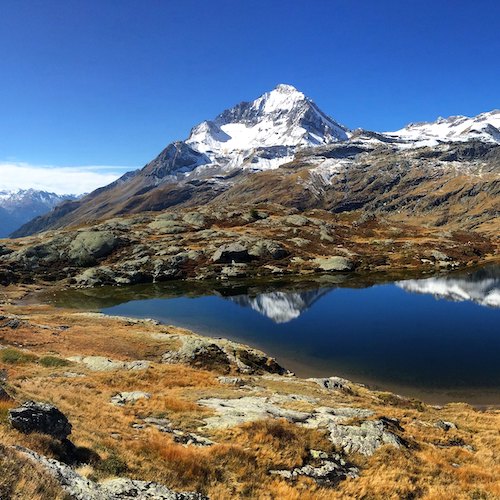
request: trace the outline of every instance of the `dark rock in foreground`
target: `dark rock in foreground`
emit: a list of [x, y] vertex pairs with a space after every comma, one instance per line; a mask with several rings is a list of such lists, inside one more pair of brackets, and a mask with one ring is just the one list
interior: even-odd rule
[[50, 404], [28, 401], [19, 408], [9, 410], [9, 420], [13, 428], [23, 433], [28, 434], [36, 432], [49, 435], [61, 440], [66, 439], [71, 433], [72, 427], [65, 415], [58, 409], [54, 406]]

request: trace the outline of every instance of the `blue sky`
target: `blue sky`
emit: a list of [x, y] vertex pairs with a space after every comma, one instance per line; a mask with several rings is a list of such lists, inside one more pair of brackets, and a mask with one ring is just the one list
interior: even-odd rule
[[457, 1], [289, 0], [215, 0], [0, 0], [0, 163], [63, 166], [120, 166], [102, 171], [108, 174], [144, 165], [172, 140], [185, 138], [192, 126], [243, 100], [251, 100], [281, 82], [292, 84], [314, 99], [323, 110], [350, 128], [362, 127], [375, 130], [394, 130], [410, 122], [457, 114], [472, 115], [500, 107], [500, 2], [496, 0]]

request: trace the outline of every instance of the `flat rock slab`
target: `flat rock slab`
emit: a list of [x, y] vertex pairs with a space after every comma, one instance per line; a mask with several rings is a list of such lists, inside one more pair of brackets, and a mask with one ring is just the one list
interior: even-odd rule
[[71, 361], [84, 364], [89, 369], [92, 371], [102, 371], [125, 370], [140, 370], [147, 369], [150, 365], [150, 361], [140, 360], [136, 360], [128, 362], [114, 360], [101, 356], [89, 356], [85, 357], [81, 356], [74, 356], [67, 359]]
[[270, 398], [253, 396], [231, 399], [212, 398], [199, 400], [200, 405], [215, 410], [218, 414], [205, 419], [206, 428], [218, 429], [231, 427], [254, 421], [263, 420], [271, 418], [283, 418], [291, 422], [313, 429], [321, 428], [329, 430], [330, 436], [330, 441], [347, 453], [358, 453], [368, 456], [372, 455], [382, 445], [403, 446], [403, 441], [393, 430], [402, 430], [397, 423], [393, 423], [390, 419], [366, 420], [359, 425], [345, 425], [352, 419], [366, 419], [375, 415], [372, 410], [360, 408], [342, 407], [337, 408], [319, 407], [309, 412], [292, 410], [280, 407], [279, 403], [289, 403], [295, 401], [314, 403], [314, 399], [301, 396], [287, 395], [276, 395]]

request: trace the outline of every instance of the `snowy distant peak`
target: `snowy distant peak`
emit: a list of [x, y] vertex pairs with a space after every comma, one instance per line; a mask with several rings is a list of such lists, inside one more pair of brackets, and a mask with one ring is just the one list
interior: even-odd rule
[[440, 142], [467, 141], [467, 140], [476, 139], [488, 142], [500, 143], [500, 110], [493, 110], [493, 111], [480, 114], [474, 117], [458, 116], [453, 116], [446, 118], [439, 118], [433, 122], [425, 122], [411, 123], [404, 128], [394, 132], [389, 132], [386, 134], [400, 139], [413, 142], [417, 145], [434, 145]]
[[0, 207], [8, 211], [18, 210], [22, 207], [42, 206], [49, 209], [63, 201], [69, 199], [75, 199], [75, 195], [58, 195], [54, 193], [32, 189], [20, 189], [12, 191], [6, 190], [0, 191]]
[[252, 102], [243, 102], [223, 112], [212, 121], [206, 121], [193, 128], [187, 142], [194, 150], [219, 156], [230, 156], [242, 151], [247, 152], [257, 148], [266, 148], [278, 146], [288, 146], [297, 147], [318, 145], [347, 140], [348, 136], [346, 128], [336, 122], [321, 111], [314, 102], [291, 85], [280, 84], [273, 90], [264, 94]]

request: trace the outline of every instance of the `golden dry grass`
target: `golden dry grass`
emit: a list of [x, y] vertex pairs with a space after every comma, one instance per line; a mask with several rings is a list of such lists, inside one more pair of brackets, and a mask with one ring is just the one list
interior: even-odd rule
[[[352, 394], [324, 391], [314, 383], [293, 379], [259, 379], [260, 394], [303, 394], [318, 398], [320, 406], [352, 406], [372, 409], [376, 415], [398, 418], [405, 430], [404, 436], [412, 446], [407, 449], [381, 448], [370, 458], [355, 456], [349, 458], [361, 469], [361, 476], [354, 480], [345, 480], [333, 488], [321, 487], [308, 478], [289, 483], [268, 473], [269, 469], [289, 468], [303, 464], [311, 449], [334, 451], [324, 432], [295, 425], [283, 420], [253, 422], [235, 428], [209, 432], [203, 429], [203, 418], [211, 414], [210, 410], [199, 406], [196, 400], [206, 397], [240, 397], [241, 389], [219, 385], [214, 373], [181, 365], [164, 365], [156, 362], [163, 352], [172, 348], [167, 335], [157, 336], [161, 332], [182, 333], [173, 328], [54, 309], [47, 306], [27, 306], [3, 305], [3, 313], [24, 315], [25, 321], [18, 329], [0, 328], [0, 342], [35, 355], [35, 361], [9, 364], [0, 362], [0, 369], [7, 370], [9, 390], [18, 401], [30, 399], [52, 402], [64, 412], [73, 424], [72, 441], [83, 451], [92, 450], [90, 464], [81, 471], [91, 478], [100, 479], [117, 473], [140, 479], [157, 481], [178, 490], [196, 490], [209, 494], [211, 498], [316, 499], [357, 498], [369, 499], [432, 498], [500, 498], [500, 411], [479, 411], [465, 404], [447, 405], [441, 409], [392, 397], [386, 393], [376, 393], [356, 385]], [[69, 366], [45, 366], [36, 360], [48, 354], [63, 357], [80, 354], [100, 355], [127, 360], [149, 358], [152, 362], [150, 368], [140, 371], [91, 372], [83, 365], [75, 363]], [[4, 400], [0, 405], [0, 443], [5, 446], [20, 444], [47, 456], [59, 457], [62, 452], [55, 440], [39, 435], [22, 435], [7, 426], [5, 415], [13, 403]], [[163, 433], [152, 427], [138, 428], [132, 427], [148, 416], [167, 418], [175, 428], [203, 434], [218, 443], [210, 447], [186, 447], [174, 442], [171, 434]], [[151, 393], [152, 398], [122, 407], [110, 405], [110, 399], [116, 392], [138, 390]], [[35, 475], [32, 484], [18, 484], [26, 498], [39, 498], [35, 487], [40, 478]], [[458, 428], [446, 432], [433, 424], [439, 419], [454, 421]], [[297, 409], [309, 409], [308, 403], [296, 402], [287, 406]], [[64, 375], [68, 371], [82, 375], [70, 378]]]

